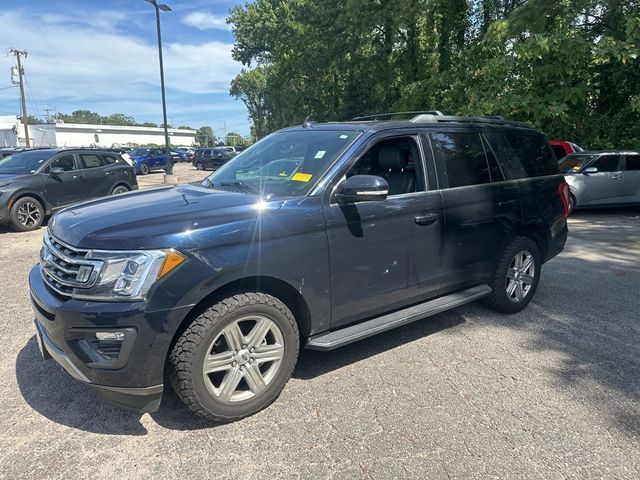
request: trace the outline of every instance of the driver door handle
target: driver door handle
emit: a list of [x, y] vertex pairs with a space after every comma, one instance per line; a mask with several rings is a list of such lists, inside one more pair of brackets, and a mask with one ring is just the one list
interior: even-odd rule
[[419, 215], [414, 217], [414, 220], [416, 224], [424, 226], [430, 225], [434, 223], [434, 222], [438, 220], [439, 216], [437, 213], [428, 213], [430, 214]]
[[78, 175], [73, 175], [72, 178], [74, 179], [83, 178], [83, 175], [81, 174], [76, 174]]

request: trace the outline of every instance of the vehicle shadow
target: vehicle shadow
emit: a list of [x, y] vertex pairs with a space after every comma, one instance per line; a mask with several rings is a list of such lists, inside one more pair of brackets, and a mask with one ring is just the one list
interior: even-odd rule
[[[103, 402], [89, 387], [74, 380], [58, 365], [52, 361], [42, 362], [35, 338], [33, 336], [18, 354], [16, 361], [16, 376], [19, 389], [24, 399], [33, 409], [53, 422], [80, 430], [107, 435], [146, 435], [148, 431], [143, 424], [140, 414], [112, 407]], [[316, 377], [368, 358], [451, 327], [464, 323], [463, 316], [450, 312], [419, 321], [331, 352], [320, 352], [302, 349], [293, 378], [311, 381]], [[168, 429], [185, 431], [216, 427], [222, 424], [202, 419], [185, 407], [165, 379], [165, 388], [160, 409], [149, 415], [157, 424]]]

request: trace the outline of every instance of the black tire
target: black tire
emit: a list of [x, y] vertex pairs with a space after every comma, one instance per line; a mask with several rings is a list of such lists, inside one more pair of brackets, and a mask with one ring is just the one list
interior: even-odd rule
[[150, 169], [148, 165], [149, 164], [143, 163], [140, 166], [140, 173], [143, 175], [147, 175], [150, 173]]
[[[530, 238], [515, 236], [510, 242], [505, 249], [498, 263], [496, 271], [489, 285], [493, 291], [484, 301], [486, 305], [495, 310], [504, 313], [516, 313], [522, 311], [528, 304], [535, 294], [540, 279], [541, 269], [541, 256], [537, 245]], [[525, 285], [521, 272], [516, 279], [509, 278], [508, 274], [514, 276], [514, 266], [516, 261], [516, 256], [524, 252], [531, 255], [534, 270], [528, 269], [527, 278], [532, 277], [532, 281], [528, 287]], [[522, 289], [517, 285], [515, 291], [510, 295], [509, 291], [512, 285], [511, 281], [518, 283], [522, 281]], [[521, 299], [517, 298], [520, 292], [524, 293]]]
[[570, 194], [568, 206], [568, 213], [570, 216], [573, 212], [575, 208], [576, 204], [576, 200], [573, 194]]
[[44, 209], [41, 203], [34, 198], [26, 196], [17, 200], [12, 206], [10, 213], [10, 223], [13, 229], [17, 231], [30, 231], [38, 229], [41, 226], [44, 219]]
[[[290, 377], [296, 364], [300, 345], [297, 323], [290, 310], [279, 299], [263, 293], [251, 292], [232, 296], [214, 304], [196, 318], [178, 339], [169, 355], [168, 364], [168, 375], [175, 392], [188, 407], [202, 417], [219, 422], [228, 422], [249, 416], [265, 408], [276, 400]], [[245, 345], [238, 351], [234, 351], [227, 362], [235, 361], [223, 370], [208, 374], [203, 373], [205, 357], [212, 353], [217, 355], [217, 345], [223, 343], [222, 356], [233, 349], [224, 332], [236, 325], [241, 325], [249, 315], [268, 319], [280, 332], [283, 352], [279, 361], [260, 364], [255, 360], [246, 358], [250, 354]], [[231, 402], [222, 400], [222, 386], [233, 374], [242, 375], [239, 385], [233, 388], [234, 395], [254, 395], [246, 400]], [[249, 382], [249, 371], [253, 361], [255, 368], [268, 370], [264, 376], [273, 375], [262, 389], [255, 393]], [[218, 393], [213, 392], [216, 388], [212, 376], [219, 375]], [[247, 341], [253, 331], [246, 333], [242, 329], [242, 342]], [[255, 348], [278, 346], [279, 342], [267, 346], [266, 335], [263, 343]], [[244, 385], [245, 391], [235, 389]], [[275, 366], [273, 373], [268, 371]]]
[[114, 187], [111, 193], [111, 195], [118, 195], [124, 193], [131, 191], [130, 190], [127, 186], [123, 185], [116, 185], [118, 186]]
[[196, 165], [195, 164], [197, 170], [201, 170], [201, 171], [205, 170], [204, 164], [201, 162], [197, 162]]

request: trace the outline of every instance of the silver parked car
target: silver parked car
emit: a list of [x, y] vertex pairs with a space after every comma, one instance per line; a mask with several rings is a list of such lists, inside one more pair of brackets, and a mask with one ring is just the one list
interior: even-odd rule
[[591, 152], [587, 151], [569, 155], [560, 160], [559, 165], [561, 172], [564, 173], [571, 192], [569, 208], [571, 212], [574, 208], [635, 205], [640, 205], [640, 153], [633, 151], [609, 151]]

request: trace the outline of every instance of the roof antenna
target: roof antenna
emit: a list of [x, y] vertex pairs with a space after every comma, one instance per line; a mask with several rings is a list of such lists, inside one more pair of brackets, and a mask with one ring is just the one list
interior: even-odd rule
[[305, 128], [310, 128], [312, 127], [312, 123], [314, 123], [314, 122], [311, 117], [312, 116], [307, 116], [304, 120], [303, 125], [301, 125]]

